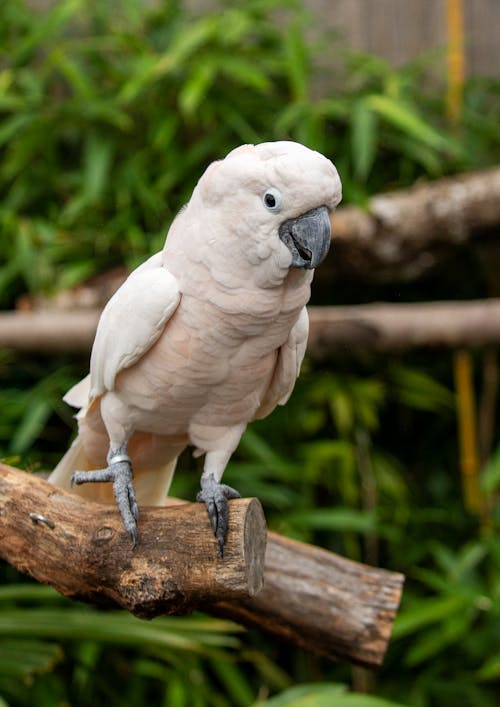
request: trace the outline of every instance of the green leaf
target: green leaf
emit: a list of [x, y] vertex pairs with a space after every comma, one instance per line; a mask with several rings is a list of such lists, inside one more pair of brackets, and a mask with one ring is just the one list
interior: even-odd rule
[[373, 94], [365, 98], [367, 107], [398, 129], [427, 145], [437, 150], [442, 150], [449, 146], [448, 140], [421, 117], [415, 109], [399, 100], [394, 99], [384, 95]]
[[0, 129], [0, 146], [7, 143], [19, 134], [23, 132], [24, 128], [31, 127], [36, 120], [36, 117], [27, 113], [22, 113], [18, 115], [15, 114], [11, 117], [2, 121], [3, 123]]
[[259, 92], [265, 93], [270, 89], [271, 83], [265, 72], [249, 61], [234, 56], [230, 61], [225, 61], [221, 64], [220, 69], [221, 73], [227, 77], [232, 79], [243, 87], [246, 86], [254, 89]]
[[85, 144], [84, 157], [83, 190], [83, 199], [87, 205], [92, 205], [100, 198], [105, 189], [109, 173], [112, 155], [112, 144], [96, 133], [91, 133], [88, 137]]
[[316, 683], [305, 685], [298, 685], [290, 688], [270, 699], [257, 703], [254, 707], [291, 707], [405, 707], [405, 705], [374, 696], [347, 692], [344, 685], [332, 683]]
[[284, 36], [285, 66], [291, 90], [293, 101], [303, 101], [308, 97], [309, 75], [309, 62], [308, 51], [304, 42], [301, 25], [297, 22], [292, 22], [289, 27]]
[[29, 27], [30, 31], [25, 33], [22, 40], [16, 43], [15, 51], [10, 60], [16, 63], [21, 63], [27, 60], [30, 53], [49, 43], [76, 14], [81, 11], [84, 0], [61, 0], [44, 12], [37, 12], [34, 20]]
[[75, 608], [18, 608], [0, 613], [0, 637], [11, 637], [22, 638], [34, 636], [56, 640], [92, 640], [114, 645], [126, 646], [151, 652], [166, 649], [173, 649], [183, 651], [202, 652], [213, 647], [237, 647], [239, 643], [238, 639], [228, 633], [242, 630], [228, 621], [207, 622], [207, 620], [166, 618], [159, 618], [149, 623], [118, 612], [107, 612], [105, 622], [99, 612]]
[[[335, 701], [329, 703], [330, 705], [337, 704], [338, 696], [344, 694], [347, 688], [343, 684], [325, 683], [315, 683], [311, 684], [296, 685], [285, 690], [278, 695], [259, 703], [262, 707], [298, 707], [302, 705], [312, 705], [314, 706], [325, 703], [318, 703], [317, 699], [329, 699]], [[306, 701], [311, 699], [311, 702]]]
[[377, 119], [376, 115], [364, 100], [355, 102], [353, 109], [351, 120], [351, 149], [354, 172], [355, 176], [362, 181], [365, 181], [370, 171], [374, 161], [376, 151]]
[[211, 662], [212, 668], [223, 686], [227, 695], [231, 700], [231, 704], [235, 706], [246, 707], [252, 703], [254, 699], [254, 692], [245, 676], [244, 671], [238, 666], [227, 660], [223, 660], [218, 657]]
[[31, 398], [26, 407], [26, 411], [19, 425], [11, 442], [10, 449], [12, 454], [21, 454], [27, 451], [32, 445], [39, 435], [46, 423], [52, 411], [50, 403], [43, 397]]
[[444, 650], [449, 646], [457, 644], [471, 627], [474, 615], [470, 612], [465, 611], [455, 614], [447, 620], [416, 638], [406, 656], [405, 661], [408, 666], [414, 667], [434, 657]]
[[407, 406], [418, 409], [438, 412], [444, 410], [452, 410], [454, 403], [454, 395], [446, 387], [430, 376], [425, 371], [398, 364], [390, 368], [390, 376], [395, 388], [398, 399]]
[[31, 603], [36, 602], [42, 604], [52, 600], [63, 601], [68, 601], [51, 587], [38, 584], [23, 583], [23, 584], [12, 583], [7, 585], [0, 586], [0, 602], [12, 602], [19, 603], [26, 602]]
[[179, 106], [182, 113], [187, 116], [192, 116], [202, 103], [209, 89], [212, 84], [216, 74], [215, 65], [211, 62], [205, 62], [199, 64], [192, 72], [188, 79], [185, 82], [179, 94]]
[[[168, 50], [158, 55], [142, 56], [136, 64], [132, 75], [123, 86], [118, 97], [119, 102], [132, 102], [138, 94], [153, 83], [169, 75], [188, 63], [188, 61], [216, 32], [218, 25], [218, 18], [214, 15], [208, 15], [202, 18], [182, 26], [182, 31], [177, 32]], [[196, 59], [200, 63], [200, 56]]]
[[373, 531], [377, 528], [375, 513], [348, 508], [319, 508], [316, 509], [300, 511], [287, 515], [287, 520], [299, 526], [320, 530], [347, 531], [365, 533]]
[[481, 475], [481, 486], [485, 492], [490, 493], [496, 490], [500, 484], [500, 444], [489, 459], [484, 468]]
[[28, 639], [19, 640], [15, 639], [0, 639], [0, 677], [5, 676], [29, 682], [33, 680], [35, 675], [50, 672], [63, 656], [60, 646], [46, 642]]
[[12, 70], [6, 68], [1, 70], [0, 71], [0, 96], [7, 93], [13, 82], [14, 74]]
[[68, 55], [63, 49], [57, 48], [52, 52], [51, 57], [52, 62], [59, 70], [66, 79], [75, 93], [86, 100], [94, 100], [96, 87], [91, 83], [85, 71], [72, 56]]
[[349, 434], [352, 430], [354, 424], [355, 414], [352, 397], [345, 391], [338, 389], [330, 400], [330, 408], [332, 416], [341, 436]]
[[481, 667], [476, 673], [477, 679], [483, 681], [489, 681], [498, 680], [500, 677], [500, 652], [488, 657]]
[[448, 617], [452, 615], [461, 613], [471, 606], [471, 601], [469, 597], [465, 597], [461, 595], [451, 595], [442, 597], [425, 599], [416, 601], [408, 607], [402, 609], [396, 618], [392, 634], [393, 639], [401, 638], [421, 630], [426, 627], [432, 624], [441, 622]]

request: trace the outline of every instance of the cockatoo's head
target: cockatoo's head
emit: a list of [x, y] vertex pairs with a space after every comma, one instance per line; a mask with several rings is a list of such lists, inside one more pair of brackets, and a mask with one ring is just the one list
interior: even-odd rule
[[279, 141], [238, 147], [221, 160], [211, 164], [200, 179], [185, 212], [185, 224], [191, 216], [202, 222], [202, 232], [197, 238], [197, 247], [204, 255], [206, 264], [219, 281], [223, 278], [229, 285], [229, 280], [244, 268], [247, 275], [262, 286], [273, 286], [284, 280], [290, 268], [313, 269], [322, 262], [328, 251], [331, 237], [329, 216], [341, 200], [341, 183], [336, 169], [330, 160], [319, 153], [295, 142]]

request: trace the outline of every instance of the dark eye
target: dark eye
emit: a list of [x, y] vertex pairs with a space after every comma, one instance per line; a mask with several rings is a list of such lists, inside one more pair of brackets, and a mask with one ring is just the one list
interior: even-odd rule
[[263, 202], [265, 206], [268, 210], [276, 212], [281, 209], [282, 202], [282, 198], [281, 193], [277, 188], [272, 187], [267, 189], [263, 196]]

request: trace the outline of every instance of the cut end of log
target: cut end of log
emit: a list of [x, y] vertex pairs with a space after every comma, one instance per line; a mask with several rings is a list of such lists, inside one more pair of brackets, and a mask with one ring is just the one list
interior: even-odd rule
[[286, 538], [269, 531], [267, 544], [264, 588], [255, 598], [243, 600], [237, 603], [221, 602], [214, 607], [216, 612], [225, 617], [254, 626], [262, 626], [262, 620], [267, 631], [287, 641], [292, 641], [305, 649], [332, 659], [346, 659], [353, 663], [373, 668], [381, 666], [390, 641], [393, 625], [401, 600], [404, 578], [402, 574], [368, 566], [345, 558], [320, 548]]
[[256, 498], [250, 499], [245, 518], [243, 538], [245, 545], [244, 555], [246, 563], [246, 571], [248, 592], [250, 597], [256, 596], [262, 589], [264, 581], [264, 572], [267, 532], [265, 517], [260, 503]]

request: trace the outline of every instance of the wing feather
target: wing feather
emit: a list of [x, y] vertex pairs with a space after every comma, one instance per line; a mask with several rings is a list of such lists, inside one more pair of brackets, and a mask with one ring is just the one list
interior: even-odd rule
[[266, 417], [277, 405], [284, 405], [290, 397], [297, 379], [306, 350], [309, 328], [308, 312], [304, 306], [297, 321], [291, 330], [287, 341], [280, 347], [272, 379], [267, 392], [254, 418], [259, 419]]
[[133, 272], [108, 302], [100, 318], [92, 351], [90, 369], [90, 400], [95, 399], [106, 391], [113, 389], [116, 377], [120, 371], [131, 366], [139, 360], [159, 338], [167, 322], [179, 304], [180, 294], [177, 279], [161, 265], [160, 254], [156, 254]]

